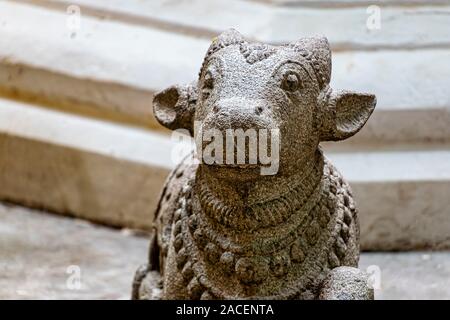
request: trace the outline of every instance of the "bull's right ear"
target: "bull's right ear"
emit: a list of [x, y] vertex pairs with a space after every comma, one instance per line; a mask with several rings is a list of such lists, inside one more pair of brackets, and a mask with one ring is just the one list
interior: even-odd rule
[[375, 95], [366, 93], [359, 93], [347, 91], [329, 92], [331, 93], [327, 96], [326, 105], [320, 114], [321, 118], [321, 141], [337, 141], [346, 139], [357, 133], [365, 124], [373, 112], [376, 105], [376, 99]]
[[182, 129], [187, 129], [193, 137], [193, 122], [195, 107], [197, 100], [197, 87], [195, 83], [185, 86], [180, 86], [178, 85], [172, 86], [156, 94], [153, 100], [153, 109], [155, 117], [160, 124], [171, 130]]

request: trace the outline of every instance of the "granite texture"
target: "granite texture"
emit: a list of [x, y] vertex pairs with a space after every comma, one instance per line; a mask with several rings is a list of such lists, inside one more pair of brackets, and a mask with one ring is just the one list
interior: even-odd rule
[[22, 207], [0, 203], [0, 299], [20, 299], [105, 300], [130, 299], [129, 286], [136, 268], [148, 247], [148, 238], [137, 234], [127, 229], [121, 230], [99, 226], [83, 220], [64, 217]]
[[[0, 280], [0, 299], [129, 299], [129, 285], [134, 271], [148, 248], [148, 237], [135, 234], [128, 229], [124, 230], [101, 227], [81, 220], [64, 217], [22, 207], [0, 204], [0, 269], [2, 276]], [[375, 299], [450, 299], [450, 251], [432, 252], [420, 251], [418, 252], [362, 252], [359, 267], [367, 271], [379, 269], [379, 284], [375, 289]], [[65, 272], [70, 265], [81, 265], [81, 290], [72, 290], [67, 287], [67, 280], [70, 275]], [[158, 294], [157, 283], [148, 282], [156, 295]], [[149, 292], [148, 287], [143, 289]]]
[[[206, 54], [197, 82], [184, 86], [173, 86], [157, 94], [154, 99], [154, 114], [161, 124], [172, 130], [181, 130], [195, 137], [197, 150], [207, 150], [208, 145], [202, 137], [205, 132], [218, 132], [226, 136], [229, 129], [246, 131], [251, 129], [259, 132], [270, 129], [270, 139], [276, 137], [275, 130], [279, 135], [279, 145], [269, 147], [272, 154], [278, 149], [277, 171], [265, 174], [266, 164], [262, 161], [251, 161], [250, 147], [242, 162], [222, 161], [227, 150], [215, 149], [215, 161], [209, 162], [202, 157], [199, 165], [187, 157], [175, 170], [166, 182], [155, 217], [155, 229], [151, 244], [149, 262], [138, 271], [133, 286], [133, 298], [192, 299], [261, 299], [265, 298], [286, 299], [314, 299], [319, 298], [325, 279], [334, 268], [342, 266], [357, 268], [359, 256], [359, 224], [357, 212], [350, 187], [333, 165], [324, 156], [318, 144], [323, 141], [338, 141], [351, 137], [362, 128], [375, 108], [376, 100], [372, 94], [332, 90], [329, 85], [331, 74], [331, 52], [327, 39], [322, 37], [304, 38], [289, 44], [278, 46], [247, 42], [236, 30], [229, 30], [214, 39]], [[346, 297], [371, 298], [370, 289], [367, 284], [365, 289], [349, 285]], [[338, 273], [350, 282], [360, 280], [360, 274], [351, 272]], [[326, 296], [340, 296], [338, 287], [332, 285], [326, 288]], [[147, 283], [159, 283], [156, 294], [142, 289], [153, 287]], [[239, 157], [238, 148], [233, 148], [232, 160]]]

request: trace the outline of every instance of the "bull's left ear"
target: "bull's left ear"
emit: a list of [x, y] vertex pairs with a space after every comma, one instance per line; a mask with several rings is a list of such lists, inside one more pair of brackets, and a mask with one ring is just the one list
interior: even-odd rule
[[357, 133], [365, 124], [374, 110], [376, 103], [376, 99], [375, 95], [366, 93], [358, 93], [346, 91], [331, 92], [322, 114], [321, 141], [335, 141], [347, 139]]
[[188, 130], [192, 137], [193, 135], [193, 118], [195, 110], [195, 106], [197, 99], [197, 88], [196, 83], [190, 83], [192, 84], [182, 86], [176, 85], [170, 87], [156, 94], [153, 100], [153, 110], [155, 117], [160, 124], [171, 130], [184, 129]]

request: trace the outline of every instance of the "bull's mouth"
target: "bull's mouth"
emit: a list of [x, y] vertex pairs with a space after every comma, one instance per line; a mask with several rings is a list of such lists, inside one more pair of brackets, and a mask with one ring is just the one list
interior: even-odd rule
[[203, 166], [210, 174], [215, 175], [223, 179], [226, 179], [232, 181], [247, 181], [257, 179], [260, 177], [261, 166], [256, 164], [219, 164], [215, 163], [209, 164], [204, 163]]
[[251, 169], [260, 168], [260, 165], [258, 164], [220, 164], [215, 163], [211, 164], [205, 164], [211, 167], [227, 168], [238, 169]]

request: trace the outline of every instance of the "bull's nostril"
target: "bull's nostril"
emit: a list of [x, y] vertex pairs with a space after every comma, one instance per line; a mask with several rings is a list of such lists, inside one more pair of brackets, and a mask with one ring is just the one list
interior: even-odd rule
[[258, 106], [255, 111], [256, 114], [259, 115], [263, 112], [263, 107], [262, 106]]

